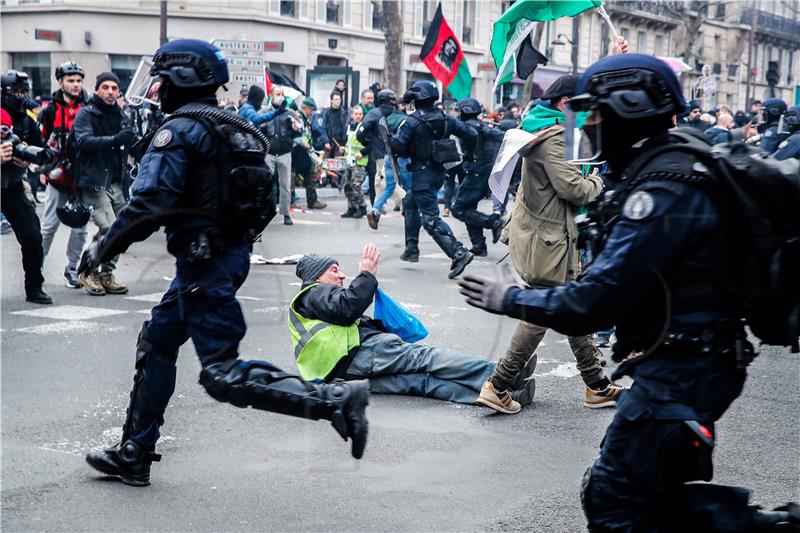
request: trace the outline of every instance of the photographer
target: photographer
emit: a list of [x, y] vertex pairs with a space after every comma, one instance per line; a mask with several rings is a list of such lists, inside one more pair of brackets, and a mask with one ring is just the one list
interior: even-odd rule
[[[56, 211], [63, 208], [71, 198], [76, 198], [78, 191], [74, 179], [70, 152], [74, 147], [68, 146], [68, 136], [81, 106], [86, 100], [86, 94], [83, 89], [84, 71], [81, 66], [71, 60], [55, 67], [55, 76], [59, 84], [59, 89], [53, 93], [53, 98], [39, 116], [39, 123], [44, 137], [50, 146], [58, 152], [59, 166], [49, 173], [41, 231], [44, 256], [47, 255], [61, 222]], [[78, 288], [82, 287], [76, 272], [76, 267], [85, 243], [87, 231], [84, 225], [80, 227], [71, 227], [66, 253], [68, 262], [64, 270], [64, 275], [68, 288]]]
[[41, 271], [43, 260], [42, 244], [39, 221], [34, 206], [25, 194], [22, 181], [29, 163], [18, 156], [25, 143], [31, 147], [41, 147], [43, 143], [38, 129], [34, 121], [27, 116], [25, 105], [30, 82], [26, 73], [10, 70], [3, 74], [0, 83], [2, 87], [2, 139], [2, 168], [0, 172], [2, 179], [2, 194], [0, 194], [0, 209], [12, 226], [16, 237], [21, 247], [23, 268], [25, 275], [25, 292], [27, 301], [42, 304], [52, 304], [52, 299], [41, 289], [44, 279]]
[[[111, 72], [104, 72], [97, 76], [94, 95], [80, 109], [73, 125], [73, 134], [76, 142], [77, 154], [75, 163], [77, 182], [83, 204], [93, 207], [92, 218], [101, 232], [105, 232], [115, 220], [117, 215], [126, 205], [122, 183], [126, 147], [130, 147], [137, 139], [127, 118], [118, 104], [120, 93], [118, 76]], [[114, 257], [101, 265], [99, 272], [85, 273], [79, 277], [86, 291], [92, 295], [125, 294], [129, 289], [115, 281], [113, 274], [118, 257]]]

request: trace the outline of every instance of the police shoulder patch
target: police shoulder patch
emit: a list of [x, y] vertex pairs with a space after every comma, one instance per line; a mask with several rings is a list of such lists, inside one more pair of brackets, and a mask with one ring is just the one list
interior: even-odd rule
[[632, 220], [641, 220], [646, 218], [653, 212], [654, 206], [654, 199], [652, 195], [645, 191], [636, 191], [625, 202], [622, 212], [625, 217]]
[[172, 131], [166, 128], [159, 131], [155, 136], [153, 140], [153, 146], [157, 148], [161, 148], [167, 146], [171, 141], [173, 137]]

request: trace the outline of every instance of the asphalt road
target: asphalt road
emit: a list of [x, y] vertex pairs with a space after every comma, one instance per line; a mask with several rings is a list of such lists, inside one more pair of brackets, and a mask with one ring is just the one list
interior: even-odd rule
[[[419, 398], [372, 395], [369, 408], [370, 438], [364, 459], [356, 462], [328, 422], [307, 421], [216, 403], [197, 383], [199, 366], [190, 343], [181, 350], [176, 391], [167, 413], [159, 449], [164, 459], [152, 467], [152, 486], [140, 490], [101, 477], [84, 463], [85, 452], [112, 444], [119, 436], [130, 389], [137, 333], [173, 273], [172, 258], [166, 254], [162, 233], [134, 246], [120, 259], [117, 279], [130, 287], [129, 295], [94, 297], [61, 283], [67, 232], [62, 227], [45, 265], [46, 289], [55, 300], [54, 306], [38, 306], [24, 302], [19, 248], [12, 234], [2, 236], [2, 530], [7, 531], [419, 531], [492, 530], [579, 531], [586, 528], [578, 497], [581, 476], [594, 457], [613, 411], [582, 408], [582, 385], [564, 337], [550, 332], [539, 349], [536, 402], [517, 416], [496, 415], [485, 409]], [[296, 213], [296, 226], [272, 225], [254, 253], [269, 257], [311, 252], [338, 256], [346, 273], [355, 274], [362, 245], [375, 241], [382, 251], [379, 279], [383, 288], [419, 316], [431, 332], [429, 342], [496, 361], [514, 329], [514, 321], [470, 309], [446, 276], [449, 262], [424, 233], [419, 264], [401, 263], [402, 218], [387, 216], [376, 233], [364, 221], [339, 220], [344, 201], [335, 199], [324, 212]], [[768, 507], [800, 498], [799, 357], [781, 349], [765, 348], [752, 366], [745, 391], [719, 423], [715, 481], [751, 487], [754, 501]], [[293, 371], [286, 319], [287, 304], [299, 286], [292, 266], [254, 266], [240, 294], [249, 329], [240, 351], [245, 358], [264, 358]], [[470, 266], [470, 271], [487, 274], [506, 251], [498, 244]], [[465, 226], [448, 218], [459, 237], [466, 239]]]

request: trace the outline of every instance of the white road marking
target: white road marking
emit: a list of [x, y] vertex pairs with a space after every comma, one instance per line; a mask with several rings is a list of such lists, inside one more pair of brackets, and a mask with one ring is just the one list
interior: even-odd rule
[[263, 298], [248, 296], [237, 295], [236, 298], [242, 300], [261, 301], [262, 299]]
[[60, 305], [41, 309], [17, 311], [10, 314], [29, 316], [39, 318], [45, 318], [61, 320], [88, 320], [115, 315], [126, 314], [128, 311], [95, 307], [67, 305]]
[[329, 225], [332, 223], [327, 221], [322, 221], [306, 220], [295, 217], [292, 219], [295, 224], [304, 225]]
[[91, 322], [79, 321], [67, 321], [65, 322], [56, 322], [48, 324], [18, 328], [15, 331], [26, 333], [39, 334], [60, 334], [76, 332], [85, 332], [102, 328], [106, 331], [119, 330], [125, 329], [121, 327], [114, 327], [110, 328], [103, 324]]
[[163, 296], [164, 292], [160, 292], [156, 293], [153, 293], [141, 295], [131, 296], [126, 297], [126, 299], [135, 301], [139, 301], [156, 303], [160, 302]]
[[141, 314], [151, 314], [152, 310], [153, 309], [144, 309], [142, 310], [136, 311], [136, 313]]
[[289, 306], [271, 306], [269, 307], [259, 308], [252, 311], [252, 312], [259, 313], [263, 313], [282, 312], [287, 310]]
[[570, 362], [568, 363], [560, 363], [553, 369], [544, 373], [534, 373], [534, 377], [547, 377], [570, 378], [574, 377], [580, 374], [574, 362]]

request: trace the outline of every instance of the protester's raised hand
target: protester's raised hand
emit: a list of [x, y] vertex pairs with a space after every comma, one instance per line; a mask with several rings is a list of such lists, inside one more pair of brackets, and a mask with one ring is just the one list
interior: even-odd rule
[[359, 271], [366, 271], [377, 277], [378, 263], [380, 255], [376, 245], [372, 243], [365, 245], [359, 265]]
[[625, 38], [620, 36], [618, 41], [614, 42], [612, 39], [610, 55], [626, 54], [630, 52], [630, 48], [628, 43]]

